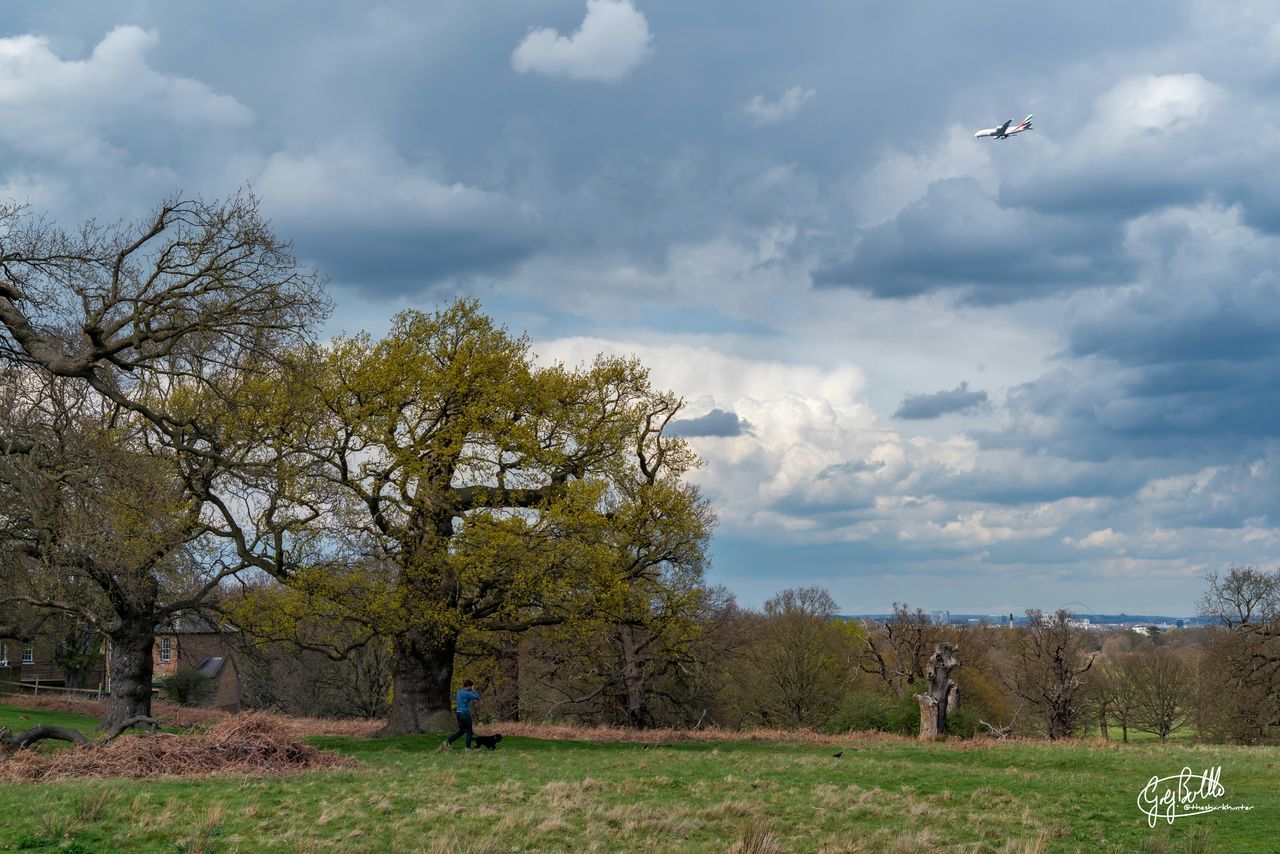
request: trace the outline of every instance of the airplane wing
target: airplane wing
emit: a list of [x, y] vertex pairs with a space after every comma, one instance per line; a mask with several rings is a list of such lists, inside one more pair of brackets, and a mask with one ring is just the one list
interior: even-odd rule
[[1006, 132], [1009, 126], [1012, 122], [1011, 118], [998, 127], [996, 136], [1003, 136]]

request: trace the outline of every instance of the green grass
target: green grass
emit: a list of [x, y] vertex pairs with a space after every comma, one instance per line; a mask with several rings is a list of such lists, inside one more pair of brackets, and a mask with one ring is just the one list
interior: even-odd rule
[[98, 722], [96, 718], [74, 713], [21, 708], [10, 703], [0, 703], [0, 728], [9, 728], [15, 735], [40, 724], [44, 724], [76, 729], [91, 735]]
[[[266, 779], [230, 777], [188, 781], [93, 781], [0, 785], [0, 850], [172, 852], [293, 851], [460, 851], [631, 850], [683, 851], [766, 850], [1038, 852], [1275, 851], [1280, 832], [1280, 749], [1146, 744], [1124, 746], [1009, 744], [984, 749], [945, 744], [850, 739], [841, 759], [828, 747], [797, 743], [719, 742], [660, 747], [506, 738], [497, 751], [438, 751], [439, 735], [378, 740], [324, 737], [314, 743], [358, 758], [357, 768]], [[1185, 764], [1197, 770], [1220, 764], [1228, 802], [1252, 804], [1255, 810], [1187, 818], [1151, 830], [1136, 807], [1137, 792], [1151, 776], [1174, 774]]]

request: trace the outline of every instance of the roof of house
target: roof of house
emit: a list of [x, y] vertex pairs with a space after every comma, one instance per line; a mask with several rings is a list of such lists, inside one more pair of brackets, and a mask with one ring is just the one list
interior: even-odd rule
[[195, 669], [202, 675], [212, 679], [217, 678], [225, 666], [228, 659], [226, 656], [212, 656], [204, 659]]

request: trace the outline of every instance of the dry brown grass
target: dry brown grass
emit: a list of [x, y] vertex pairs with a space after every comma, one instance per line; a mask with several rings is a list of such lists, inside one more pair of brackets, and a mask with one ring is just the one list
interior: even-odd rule
[[[384, 726], [384, 720], [348, 720], [293, 717], [257, 711], [252, 713], [270, 720], [296, 737], [323, 735], [362, 737], [371, 736]], [[214, 709], [186, 707], [163, 701], [157, 700], [152, 703], [152, 713], [166, 726], [201, 729], [210, 728], [234, 717], [231, 713]], [[75, 713], [100, 718], [106, 711], [106, 701], [82, 700], [51, 696], [13, 696], [0, 697], [1, 702], [32, 709]]]
[[341, 767], [354, 764], [349, 758], [321, 751], [297, 740], [296, 734], [264, 713], [246, 713], [227, 718], [207, 731], [196, 735], [178, 735], [155, 733], [122, 738], [105, 745], [98, 744], [46, 753], [33, 750], [21, 751], [0, 764], [0, 779], [41, 780], [92, 777], [140, 778], [160, 776], [192, 777], [231, 772], [254, 774], [291, 772], [300, 770]]
[[[876, 731], [859, 731], [836, 734], [819, 733], [811, 730], [759, 729], [738, 730], [716, 727], [693, 729], [674, 729], [660, 728], [637, 730], [621, 727], [502, 721], [484, 724], [487, 730], [540, 739], [630, 743], [659, 745], [686, 742], [742, 741], [755, 742], [785, 742], [817, 745], [846, 746], [851, 742], [910, 743], [917, 741], [914, 737]], [[264, 712], [254, 712], [264, 715], [299, 738], [316, 735], [371, 737], [383, 728], [385, 721], [292, 717]], [[165, 726], [205, 728], [232, 717], [229, 713], [216, 710], [184, 707], [162, 701], [154, 701], [153, 713]], [[105, 710], [105, 702], [79, 700], [56, 697], [10, 696], [0, 700], [25, 707], [71, 712], [100, 717]], [[945, 744], [954, 749], [983, 750], [1010, 744], [1056, 744], [1046, 739], [1027, 738], [1005, 741], [976, 738], [947, 740]], [[1082, 740], [1074, 743], [1094, 745], [1092, 741]]]

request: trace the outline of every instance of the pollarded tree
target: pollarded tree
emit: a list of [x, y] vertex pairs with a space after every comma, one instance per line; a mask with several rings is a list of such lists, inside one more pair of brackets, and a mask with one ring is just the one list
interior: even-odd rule
[[425, 732], [450, 725], [450, 685], [460, 636], [473, 631], [510, 632], [564, 620], [590, 587], [622, 581], [609, 554], [608, 489], [635, 478], [676, 479], [697, 462], [683, 441], [662, 434], [681, 406], [674, 396], [653, 390], [645, 369], [634, 360], [600, 358], [588, 367], [537, 366], [524, 338], [513, 338], [484, 315], [474, 301], [460, 301], [434, 313], [402, 312], [381, 341], [362, 334], [311, 349], [279, 383], [281, 411], [264, 405], [249, 434], [290, 449], [287, 456], [298, 487], [284, 491], [306, 497], [328, 537], [327, 558], [313, 566], [277, 573], [296, 596], [346, 610], [344, 617], [393, 640], [393, 700], [386, 733]]
[[927, 680], [926, 671], [930, 657], [938, 644], [949, 639], [947, 628], [933, 621], [921, 608], [911, 609], [905, 604], [894, 602], [893, 615], [883, 621], [867, 621], [858, 664], [864, 672], [878, 676], [895, 695], [902, 698], [919, 690]]

